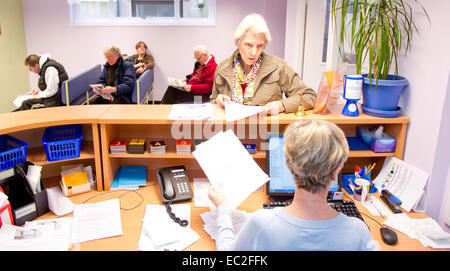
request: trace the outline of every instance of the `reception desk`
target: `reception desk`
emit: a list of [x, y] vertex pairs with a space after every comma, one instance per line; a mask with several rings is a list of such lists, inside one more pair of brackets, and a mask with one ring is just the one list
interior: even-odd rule
[[[357, 127], [368, 125], [383, 125], [385, 131], [397, 140], [395, 152], [389, 153], [376, 153], [372, 151], [350, 151], [349, 158], [343, 170], [352, 172], [354, 165], [366, 165], [375, 163], [374, 176], [378, 173], [386, 157], [392, 156], [403, 159], [405, 140], [409, 118], [402, 116], [395, 118], [379, 118], [362, 114], [356, 117], [325, 115], [315, 115], [310, 111], [306, 112], [306, 116], [297, 116], [293, 114], [283, 114], [272, 117], [253, 117], [230, 123], [226, 122], [224, 110], [214, 106], [211, 120], [181, 121], [168, 120], [172, 105], [91, 105], [83, 106], [60, 107], [1, 114], [0, 123], [0, 134], [8, 134], [30, 144], [28, 149], [27, 160], [43, 167], [42, 178], [46, 187], [58, 185], [61, 165], [76, 164], [82, 163], [92, 165], [96, 176], [97, 191], [76, 195], [70, 198], [74, 203], [95, 202], [117, 197], [124, 191], [101, 194], [108, 191], [120, 167], [126, 165], [147, 165], [147, 186], [137, 190], [145, 198], [138, 207], [130, 211], [121, 210], [123, 232], [122, 236], [76, 244], [72, 250], [136, 250], [140, 234], [146, 204], [160, 204], [161, 200], [156, 179], [156, 168], [184, 165], [191, 180], [205, 176], [196, 160], [192, 154], [177, 154], [175, 146], [177, 138], [192, 139], [192, 152], [195, 140], [206, 140], [221, 130], [233, 129], [242, 143], [257, 144], [257, 153], [252, 155], [261, 168], [265, 171], [266, 155], [264, 147], [267, 132], [283, 132], [287, 125], [298, 120], [307, 119], [323, 119], [337, 124], [347, 136], [355, 136]], [[83, 137], [80, 158], [51, 162], [47, 161], [44, 149], [40, 142], [46, 127], [81, 123], [83, 130]], [[214, 242], [204, 230], [200, 214], [210, 210], [206, 208], [197, 208], [191, 200], [191, 227], [201, 236], [200, 240], [190, 246], [186, 250], [215, 250]], [[385, 245], [381, 240], [378, 223], [364, 217], [375, 240], [379, 241], [382, 250], [427, 250], [416, 239], [409, 239], [406, 235], [399, 233], [399, 244], [395, 246]], [[129, 140], [133, 138], [146, 138], [145, 154], [111, 154], [109, 150], [110, 141], [118, 139]], [[264, 187], [249, 196], [238, 208], [250, 213], [262, 208], [262, 204], [267, 201]], [[165, 154], [150, 154], [149, 149], [149, 142], [155, 140], [164, 140], [168, 146]], [[121, 197], [121, 205], [127, 207], [135, 205], [139, 199], [131, 194]], [[427, 217], [422, 213], [410, 213], [411, 217], [418, 218]], [[51, 212], [38, 219], [55, 218]], [[358, 209], [365, 208], [357, 202]], [[97, 197], [93, 200], [88, 200], [93, 196]]]

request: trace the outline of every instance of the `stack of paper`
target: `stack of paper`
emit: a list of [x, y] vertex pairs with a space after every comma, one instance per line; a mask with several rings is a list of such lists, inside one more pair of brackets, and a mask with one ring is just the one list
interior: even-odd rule
[[39, 220], [25, 223], [24, 227], [19, 227], [6, 224], [0, 228], [0, 250], [5, 251], [5, 250], [12, 251], [67, 251], [70, 247], [70, 237], [72, 221], [71, 217], [66, 218], [62, 218], [43, 220]]
[[[211, 239], [215, 240], [216, 236], [217, 228], [217, 209], [212, 210], [214, 211], [206, 212], [200, 215], [201, 217], [204, 222], [205, 223], [203, 227], [206, 232], [211, 236]], [[247, 219], [248, 216], [246, 212], [240, 210], [232, 209], [231, 214], [231, 216], [235, 237], [241, 229]]]
[[238, 206], [252, 193], [269, 180], [269, 176], [262, 170], [235, 135], [231, 129], [224, 132], [221, 131], [208, 140], [197, 146], [193, 154], [206, 176], [215, 188], [222, 183], [222, 191], [229, 205], [232, 209]]
[[431, 218], [421, 219], [412, 219], [408, 217], [404, 212], [400, 214], [389, 215], [384, 224], [406, 234], [411, 238], [417, 239], [425, 246], [429, 246], [436, 249], [441, 249], [450, 248], [450, 234], [444, 231], [439, 225], [436, 221]]
[[171, 205], [173, 213], [178, 217], [189, 221], [189, 225], [185, 227], [182, 227], [171, 219], [168, 214], [165, 206], [159, 205], [150, 205], [152, 204], [146, 206], [146, 210], [144, 215], [141, 234], [138, 246], [138, 249], [142, 251], [151, 251], [156, 250], [160, 251], [165, 250], [175, 250], [179, 251], [183, 250], [198, 240], [200, 237], [197, 233], [190, 228], [190, 205], [184, 204]]
[[147, 179], [147, 166], [122, 166], [116, 176], [112, 184], [111, 185], [110, 189], [114, 190], [121, 189], [137, 190], [141, 186], [145, 186]]

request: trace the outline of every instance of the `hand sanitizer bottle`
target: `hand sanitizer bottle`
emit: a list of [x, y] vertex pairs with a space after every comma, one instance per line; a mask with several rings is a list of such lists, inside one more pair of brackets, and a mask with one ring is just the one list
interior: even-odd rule
[[344, 87], [343, 96], [347, 101], [342, 111], [342, 115], [353, 116], [359, 116], [359, 111], [356, 102], [361, 99], [361, 96], [363, 79], [362, 75], [344, 75]]

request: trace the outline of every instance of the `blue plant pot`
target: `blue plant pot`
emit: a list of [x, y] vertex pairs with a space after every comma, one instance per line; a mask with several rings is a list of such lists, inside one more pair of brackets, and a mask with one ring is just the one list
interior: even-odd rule
[[367, 108], [375, 110], [384, 111], [398, 111], [398, 102], [402, 93], [404, 89], [408, 84], [408, 80], [406, 78], [399, 76], [388, 75], [388, 80], [378, 80], [378, 87], [376, 79], [368, 79], [366, 74], [364, 74], [363, 87], [363, 105]]

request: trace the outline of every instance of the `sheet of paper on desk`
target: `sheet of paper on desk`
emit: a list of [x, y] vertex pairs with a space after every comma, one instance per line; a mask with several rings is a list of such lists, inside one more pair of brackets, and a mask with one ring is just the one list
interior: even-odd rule
[[0, 229], [0, 251], [67, 251], [70, 247], [70, 233], [72, 218], [61, 218], [28, 222], [22, 227], [13, 226], [5, 223]]
[[173, 105], [168, 117], [169, 120], [206, 120], [211, 119], [212, 115], [212, 105], [209, 103], [202, 104], [175, 104]]
[[221, 131], [208, 140], [199, 145], [193, 154], [205, 174], [213, 186], [216, 187], [221, 183], [223, 193], [229, 205], [232, 209], [237, 207], [252, 193], [269, 180], [268, 175], [262, 170], [235, 135], [231, 129], [224, 132]]
[[190, 228], [190, 204], [177, 204], [171, 205], [173, 213], [181, 219], [185, 219], [189, 221], [189, 225], [187, 227], [183, 227], [173, 221], [167, 213], [165, 206], [148, 204], [144, 215], [142, 229], [140, 239], [138, 245], [138, 249], [142, 251], [166, 250], [175, 250], [179, 251], [183, 250], [193, 243], [197, 241], [200, 237], [197, 233]]
[[103, 201], [98, 203], [86, 204], [79, 204], [74, 206], [73, 215], [73, 221], [71, 237], [71, 243], [77, 243], [120, 235], [123, 234], [122, 230], [119, 199], [113, 199], [111, 200]]
[[[211, 239], [215, 240], [215, 236], [217, 231], [217, 211], [218, 210], [214, 209], [211, 211], [200, 214], [201, 217], [204, 222], [205, 223], [203, 227], [206, 232], [210, 235]], [[235, 235], [237, 235], [247, 219], [248, 215], [245, 211], [233, 209], [231, 211], [231, 218]]]
[[424, 188], [428, 179], [429, 175], [428, 173], [394, 157], [387, 157], [380, 172], [374, 181], [374, 183], [379, 191], [387, 189], [402, 201], [401, 207], [408, 212], [415, 207], [420, 200], [423, 194]]
[[419, 219], [412, 219], [408, 217], [404, 212], [400, 214], [389, 215], [384, 224], [406, 234], [411, 238], [418, 239], [424, 246], [428, 246], [433, 248], [438, 249], [450, 248], [450, 234], [444, 231], [439, 225], [436, 221], [431, 218]]
[[244, 105], [233, 102], [230, 102], [225, 104], [225, 109], [226, 121], [228, 122], [235, 121], [249, 117], [260, 113], [264, 111], [264, 107], [262, 106], [258, 106]]

